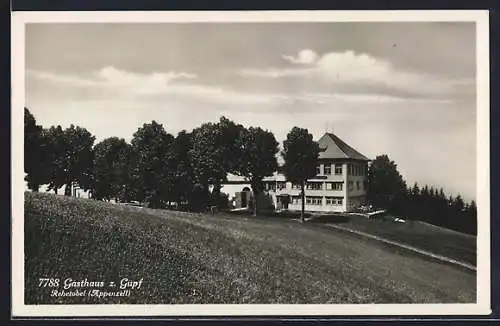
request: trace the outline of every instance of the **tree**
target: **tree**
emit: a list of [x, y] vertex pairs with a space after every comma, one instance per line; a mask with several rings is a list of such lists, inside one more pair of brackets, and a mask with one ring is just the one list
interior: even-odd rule
[[291, 182], [300, 183], [301, 187], [301, 197], [302, 201], [301, 216], [301, 221], [304, 222], [305, 198], [305, 184], [308, 179], [316, 175], [316, 167], [318, 163], [318, 159], [320, 150], [318, 143], [313, 140], [313, 136], [305, 129], [297, 127], [293, 127], [291, 131], [288, 133], [287, 138], [283, 143], [284, 147], [282, 154], [285, 162], [283, 167], [283, 171], [287, 179], [291, 181]]
[[[212, 123], [205, 123], [193, 130], [192, 135], [193, 146], [189, 151], [189, 157], [192, 164], [196, 186], [194, 190], [199, 194], [209, 194], [209, 186], [215, 184], [219, 184], [227, 178], [227, 171], [224, 164], [225, 159], [223, 149], [218, 145], [219, 130], [216, 124]], [[202, 202], [208, 203], [208, 197], [202, 201], [199, 197], [196, 206], [201, 206]]]
[[[370, 166], [368, 173], [368, 182], [369, 184], [367, 196], [369, 201], [375, 206], [385, 208], [390, 210], [394, 208], [394, 201], [405, 196], [406, 190], [406, 185], [402, 177], [397, 169], [397, 165], [394, 161], [390, 160], [386, 154], [377, 156]], [[397, 214], [401, 212], [392, 212]]]
[[137, 200], [147, 202], [149, 206], [155, 208], [164, 207], [165, 203], [171, 199], [175, 169], [174, 158], [171, 150], [171, 146], [174, 140], [173, 136], [167, 133], [162, 125], [153, 120], [150, 124], [145, 124], [134, 133], [131, 143], [131, 150], [130, 181], [132, 194]]
[[65, 165], [66, 167], [65, 159], [67, 156], [65, 152], [66, 150], [64, 131], [60, 125], [56, 126], [51, 126], [48, 130], [44, 130], [44, 138], [47, 145], [47, 153], [50, 163], [50, 167], [48, 173], [48, 190], [54, 190], [57, 195], [57, 193], [59, 188], [65, 184]]
[[251, 185], [254, 199], [253, 204], [253, 212], [256, 217], [258, 206], [257, 208], [258, 197], [262, 192], [264, 188], [262, 179], [267, 176], [271, 176], [277, 169], [277, 164], [276, 155], [278, 152], [278, 144], [272, 132], [258, 128], [251, 127], [240, 133], [237, 141], [240, 149], [241, 159], [238, 173], [248, 179]]
[[471, 234], [477, 234], [477, 209], [476, 204], [474, 200], [472, 200], [468, 206], [465, 215], [467, 219], [468, 223], [467, 224], [467, 232]]
[[457, 195], [457, 197], [453, 200], [452, 205], [453, 208], [458, 212], [460, 212], [464, 210], [465, 204], [461, 196], [462, 195]]
[[236, 141], [241, 133], [245, 132], [246, 130], [241, 124], [237, 124], [223, 116], [219, 120], [218, 125], [220, 137], [218, 143], [218, 144], [222, 149], [223, 155], [225, 158], [224, 162], [225, 168], [228, 173], [238, 173], [240, 167], [241, 151], [240, 144]]
[[65, 171], [65, 182], [66, 186], [64, 195], [71, 196], [71, 188], [74, 182], [78, 183], [85, 190], [91, 189], [92, 184], [91, 183], [93, 159], [93, 146], [95, 138], [91, 133], [84, 128], [72, 125], [69, 128], [65, 129], [64, 134], [66, 144]]
[[420, 204], [419, 206], [420, 198], [420, 188], [417, 182], [415, 182], [413, 186], [409, 191], [409, 201], [406, 213], [408, 215], [412, 218], [417, 220], [420, 216]]
[[440, 220], [443, 225], [449, 225], [449, 219], [450, 217], [448, 204], [446, 196], [442, 187], [440, 189], [437, 195], [436, 204], [435, 221], [436, 221]]
[[422, 188], [421, 193], [421, 202], [420, 200], [421, 208], [421, 212], [422, 216], [419, 218], [427, 222], [431, 222], [430, 215], [432, 213], [430, 210], [429, 204], [430, 200], [430, 193], [428, 185], [426, 185]]
[[91, 189], [92, 185], [93, 144], [95, 139], [87, 129], [72, 125], [64, 131], [61, 126], [51, 127], [45, 132], [45, 137], [47, 145], [47, 150], [51, 165], [49, 173], [49, 189], [54, 189], [57, 194], [57, 189], [65, 184], [65, 195], [70, 196], [72, 185], [77, 182], [83, 189]]
[[47, 173], [47, 161], [43, 139], [43, 130], [42, 126], [38, 125], [35, 118], [26, 107], [24, 110], [24, 170], [26, 174], [25, 179], [28, 184], [28, 188], [36, 192], [39, 190], [40, 185], [47, 183], [48, 174]]
[[407, 188], [406, 183], [403, 179], [403, 184], [401, 185], [401, 189], [395, 193], [392, 199], [389, 203], [388, 210], [397, 215], [407, 215], [408, 211], [409, 202], [410, 194]]
[[471, 214], [474, 218], [477, 217], [477, 208], [476, 204], [474, 200], [472, 200], [469, 206], [469, 209], [468, 209]]
[[204, 189], [201, 193], [208, 193], [209, 186], [213, 186], [212, 194], [211, 198], [218, 198], [222, 183], [227, 180], [227, 174], [231, 172], [237, 172], [240, 155], [240, 150], [235, 142], [244, 126], [239, 125], [224, 117], [221, 117], [218, 123], [205, 123], [192, 131], [192, 147], [189, 153], [193, 168], [193, 170], [198, 186]]
[[116, 137], [110, 137], [97, 144], [94, 148], [94, 155], [92, 187], [94, 199], [109, 199], [113, 198], [123, 200], [126, 194], [128, 183], [128, 175], [130, 152], [130, 145], [124, 139]]
[[195, 179], [192, 164], [189, 154], [189, 151], [193, 148], [192, 135], [184, 130], [179, 132], [173, 143], [173, 154], [176, 167], [175, 171], [173, 199], [180, 205], [184, 202], [188, 202], [192, 195], [195, 182]]

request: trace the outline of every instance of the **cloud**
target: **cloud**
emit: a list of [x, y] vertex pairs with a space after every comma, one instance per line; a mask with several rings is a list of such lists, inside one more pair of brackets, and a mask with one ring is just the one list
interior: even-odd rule
[[266, 69], [242, 69], [239, 74], [242, 76], [258, 77], [267, 78], [276, 78], [294, 76], [306, 76], [311, 73], [311, 69], [307, 69], [301, 68], [302, 69], [289, 68], [281, 69], [270, 68]]
[[[112, 67], [106, 67], [86, 75], [72, 75], [38, 71], [27, 71], [27, 77], [38, 81], [42, 80], [48, 82], [52, 85], [66, 89], [73, 88], [68, 91], [80, 94], [84, 91], [86, 97], [94, 97], [114, 99], [118, 97], [125, 99], [134, 99], [139, 98], [146, 99], [187, 98], [193, 100], [208, 100], [214, 102], [253, 104], [284, 104], [295, 101], [306, 100], [299, 97], [289, 96], [285, 94], [242, 92], [225, 87], [199, 84], [191, 82], [198, 75], [181, 72], [174, 72], [142, 74], [130, 72]], [[47, 86], [45, 82], [42, 86], [38, 83], [35, 87]]]
[[475, 79], [467, 79], [457, 80], [445, 77], [396, 69], [389, 61], [363, 53], [357, 53], [353, 51], [335, 52], [326, 53], [321, 56], [317, 55], [314, 51], [307, 49], [299, 52], [296, 57], [287, 55], [281, 56], [294, 66], [281, 69], [276, 68], [260, 69], [242, 69], [239, 75], [263, 78], [297, 78], [309, 78], [313, 81], [334, 86], [348, 86], [353, 90], [365, 90], [369, 88], [382, 90], [389, 95], [395, 92], [404, 92], [421, 96], [432, 96], [436, 97], [474, 93], [475, 87]]
[[116, 67], [108, 66], [92, 73], [88, 76], [80, 76], [59, 74], [47, 72], [33, 71], [28, 71], [28, 75], [40, 79], [59, 84], [67, 84], [68, 86], [87, 87], [110, 88], [119, 88], [139, 94], [146, 93], [154, 93], [159, 92], [170, 83], [177, 80], [198, 78], [195, 74], [180, 72], [171, 72], [163, 73], [155, 72], [148, 74], [133, 73], [115, 68]]
[[135, 87], [139, 86], [139, 92], [150, 92], [154, 93], [157, 91], [161, 91], [161, 89], [173, 81], [183, 79], [192, 79], [197, 78], [197, 75], [183, 72], [170, 72], [164, 73], [154, 72], [150, 74], [143, 74], [133, 73], [118, 69], [111, 66], [100, 69], [97, 74], [100, 78], [105, 83], [111, 86], [131, 86]]
[[298, 56], [296, 57], [288, 55], [283, 55], [282, 57], [286, 60], [293, 64], [313, 64], [316, 62], [317, 58], [317, 53], [312, 50], [308, 49], [304, 49], [298, 53]]
[[[153, 72], [148, 74], [131, 72], [109, 66], [84, 75], [73, 75], [35, 71], [27, 71], [29, 80], [49, 82], [40, 84], [31, 82], [27, 85], [33, 90], [32, 86], [44, 89], [42, 95], [52, 97], [57, 96], [68, 97], [74, 99], [80, 98], [85, 101], [96, 100], [154, 100], [158, 101], [179, 100], [201, 103], [223, 103], [250, 106], [252, 111], [266, 110], [266, 107], [274, 107], [274, 110], [303, 110], [307, 107], [316, 110], [322, 110], [321, 106], [335, 105], [340, 103], [353, 104], [387, 103], [409, 101], [422, 101], [426, 99], [402, 97], [380, 93], [373, 93], [367, 92], [355, 93], [309, 91], [288, 93], [258, 92], [242, 91], [227, 87], [197, 83], [198, 76], [192, 73], [180, 72]], [[306, 71], [309, 75], [310, 68], [306, 70], [290, 70], [296, 74], [302, 74]], [[52, 86], [56, 86], [61, 92], [55, 92]], [[280, 73], [286, 73], [286, 69]]]

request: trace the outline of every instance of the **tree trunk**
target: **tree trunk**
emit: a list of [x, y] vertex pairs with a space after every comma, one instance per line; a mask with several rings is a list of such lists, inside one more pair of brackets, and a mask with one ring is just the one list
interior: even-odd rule
[[257, 216], [257, 200], [258, 192], [254, 191], [253, 191], [254, 200], [253, 201], [253, 216]]
[[220, 191], [222, 187], [221, 184], [214, 184], [211, 196], [212, 202], [211, 201], [211, 206], [217, 206], [219, 209]]
[[305, 202], [305, 181], [302, 181], [301, 186], [301, 211], [300, 220], [303, 224], [304, 220]]
[[65, 189], [65, 196], [69, 196], [73, 195], [71, 193], [72, 188], [71, 190], [71, 184], [73, 183], [69, 182], [71, 183], [66, 184]]

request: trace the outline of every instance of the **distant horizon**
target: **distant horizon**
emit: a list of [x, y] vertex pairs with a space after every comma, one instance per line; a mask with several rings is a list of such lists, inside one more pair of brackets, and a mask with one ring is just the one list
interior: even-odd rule
[[88, 129], [99, 140], [114, 136], [130, 141], [134, 132], [144, 124], [155, 120], [174, 136], [181, 130], [190, 131], [204, 122], [216, 122], [222, 115], [247, 127], [256, 126], [272, 131], [281, 145], [292, 126], [307, 128], [317, 141], [325, 132], [332, 132], [369, 159], [385, 153], [396, 163], [407, 184], [431, 185], [454, 196], [459, 194], [467, 201], [476, 200], [476, 44], [474, 23], [391, 22], [287, 23], [199, 23], [181, 24], [169, 23], [129, 24], [81, 23], [65, 24], [26, 24], [26, 106], [42, 126], [75, 124]]

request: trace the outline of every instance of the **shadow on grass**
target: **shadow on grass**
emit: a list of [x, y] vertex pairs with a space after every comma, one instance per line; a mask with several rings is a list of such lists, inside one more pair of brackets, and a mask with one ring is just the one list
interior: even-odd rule
[[[240, 210], [238, 211], [225, 211], [223, 212], [231, 215], [248, 217], [259, 218], [264, 218], [268, 219], [271, 218], [292, 220], [293, 219], [300, 219], [300, 212], [296, 211], [283, 211], [279, 212], [271, 211], [267, 211], [259, 212], [258, 216], [253, 216], [252, 211], [248, 210]], [[344, 214], [319, 214], [315, 213], [305, 212], [304, 215], [305, 220], [309, 223], [345, 223], [350, 221], [350, 217]]]
[[307, 222], [311, 223], [346, 223], [350, 221], [350, 216], [342, 214], [327, 214], [323, 215], [317, 216]]

